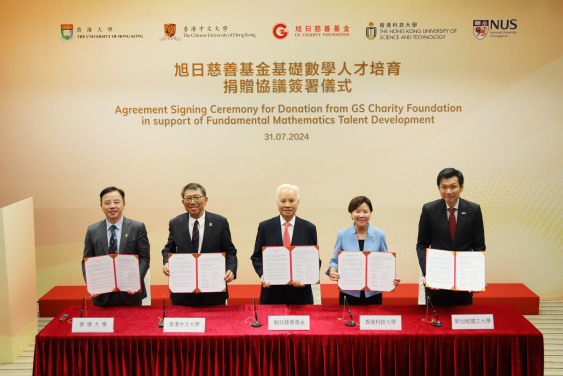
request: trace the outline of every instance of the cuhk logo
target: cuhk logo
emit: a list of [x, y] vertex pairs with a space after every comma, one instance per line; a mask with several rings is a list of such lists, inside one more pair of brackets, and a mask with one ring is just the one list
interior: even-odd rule
[[489, 21], [487, 20], [474, 20], [473, 23], [473, 29], [475, 37], [479, 40], [483, 39], [487, 36], [489, 28]]
[[282, 23], [279, 23], [275, 25], [273, 29], [273, 33], [274, 37], [280, 40], [286, 38], [288, 34], [287, 29], [287, 25]]

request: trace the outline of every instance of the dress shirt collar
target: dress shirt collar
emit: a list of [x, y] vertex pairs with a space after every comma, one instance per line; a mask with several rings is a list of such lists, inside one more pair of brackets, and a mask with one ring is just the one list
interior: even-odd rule
[[[295, 220], [296, 216], [294, 215], [292, 219], [288, 222], [292, 227], [295, 227]], [[286, 222], [287, 222], [283, 217], [283, 216], [280, 215], [280, 218], [281, 226], [284, 227]]]
[[[457, 211], [459, 208], [459, 204], [461, 199], [459, 197], [458, 200], [456, 204], [453, 208], [455, 208]], [[447, 210], [451, 209], [450, 208], [447, 203], [445, 203]]]
[[190, 213], [189, 218], [189, 222], [191, 226], [193, 226], [193, 222], [194, 224], [197, 219], [199, 225], [202, 226], [205, 224], [205, 217], [206, 213], [204, 209], [203, 215], [202, 213], [201, 217], [200, 217], [196, 219], [192, 217]]
[[[115, 224], [117, 230], [121, 230], [122, 228], [122, 226], [124, 218], [123, 215]], [[109, 231], [109, 230], [112, 225], [112, 223], [110, 223], [106, 218], [106, 230]]]

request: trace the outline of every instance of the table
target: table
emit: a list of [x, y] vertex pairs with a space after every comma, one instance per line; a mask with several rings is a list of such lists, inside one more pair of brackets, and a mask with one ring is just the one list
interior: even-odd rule
[[[167, 317], [206, 317], [206, 332], [197, 334], [163, 333], [157, 324], [162, 314], [162, 308], [151, 306], [140, 307], [88, 308], [88, 317], [115, 317], [114, 334], [72, 334], [70, 323], [57, 321], [64, 312], [73, 317], [80, 317], [80, 307], [69, 306], [37, 335], [34, 359], [34, 375], [412, 375], [543, 375], [543, 338], [541, 333], [510, 305], [478, 305], [458, 307], [436, 307], [444, 327], [437, 328], [423, 321], [426, 315], [425, 306], [351, 306], [355, 320], [359, 320], [359, 315], [401, 315], [403, 331], [360, 331], [358, 326], [348, 327], [337, 318], [343, 316], [343, 308], [338, 306], [294, 306], [264, 305], [257, 308], [262, 327], [254, 329], [244, 321], [253, 315], [253, 306], [182, 307], [178, 306], [167, 307]], [[494, 314], [495, 330], [451, 330], [451, 314], [480, 314]], [[269, 315], [309, 315], [311, 319], [311, 331], [268, 331], [267, 324]]]

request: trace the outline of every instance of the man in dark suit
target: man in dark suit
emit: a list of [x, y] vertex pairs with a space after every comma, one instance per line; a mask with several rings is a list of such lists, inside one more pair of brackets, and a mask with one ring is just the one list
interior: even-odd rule
[[[421, 269], [424, 276], [426, 275], [426, 248], [455, 251], [486, 251], [483, 220], [481, 209], [479, 205], [460, 198], [464, 185], [464, 178], [461, 172], [452, 168], [446, 168], [439, 173], [437, 183], [442, 199], [425, 204], [422, 210], [419, 225], [417, 252]], [[432, 289], [426, 288], [426, 295], [430, 297], [433, 304], [472, 304], [472, 292]]]
[[299, 188], [288, 184], [284, 184], [277, 188], [277, 202], [280, 215], [259, 224], [254, 251], [251, 259], [256, 272], [260, 276], [262, 285], [260, 299], [260, 304], [313, 304], [312, 290], [310, 285], [303, 285], [300, 281], [296, 281], [291, 285], [271, 285], [265, 282], [263, 275], [262, 247], [273, 246], [295, 246], [318, 245], [316, 227], [311, 223], [295, 216], [299, 203]]
[[[143, 223], [128, 219], [122, 216], [125, 205], [125, 195], [123, 191], [115, 187], [109, 187], [100, 192], [101, 208], [106, 216], [105, 220], [89, 226], [86, 234], [83, 258], [113, 254], [131, 254], [138, 255], [142, 293], [136, 293], [130, 290], [126, 292], [115, 292], [100, 294], [90, 294], [95, 306], [111, 306], [142, 305], [142, 299], [147, 296], [144, 278], [150, 266], [150, 247], [145, 226]], [[82, 261], [82, 268], [85, 280], [84, 261]]]
[[[229, 225], [227, 219], [219, 215], [205, 211], [204, 209], [208, 201], [205, 188], [197, 183], [190, 183], [181, 190], [182, 202], [187, 212], [172, 219], [169, 224], [169, 235], [167, 243], [162, 252], [164, 265], [163, 270], [165, 275], [170, 276], [168, 253], [226, 253], [226, 273], [224, 279], [227, 284], [236, 279], [237, 262], [236, 249], [231, 240]], [[171, 293], [170, 297], [174, 305], [184, 305], [188, 306], [203, 305], [224, 305], [228, 296], [228, 287], [226, 292], [204, 293]]]

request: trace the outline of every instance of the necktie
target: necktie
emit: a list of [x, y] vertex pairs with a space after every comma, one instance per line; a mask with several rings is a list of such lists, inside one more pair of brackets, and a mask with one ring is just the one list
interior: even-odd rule
[[199, 253], [199, 235], [198, 222], [197, 219], [194, 223], [193, 231], [192, 236], [192, 242], [195, 252]]
[[113, 225], [108, 228], [112, 231], [111, 232], [109, 247], [109, 254], [117, 254], [117, 239], [115, 230], [118, 228], [114, 225]]
[[456, 228], [456, 220], [455, 213], [456, 209], [454, 208], [449, 208], [450, 213], [449, 220], [449, 227], [452, 240], [452, 242], [454, 241]]
[[285, 224], [285, 230], [283, 236], [283, 245], [284, 247], [288, 247], [291, 246], [291, 242], [290, 235], [288, 229], [291, 223], [287, 222]]

